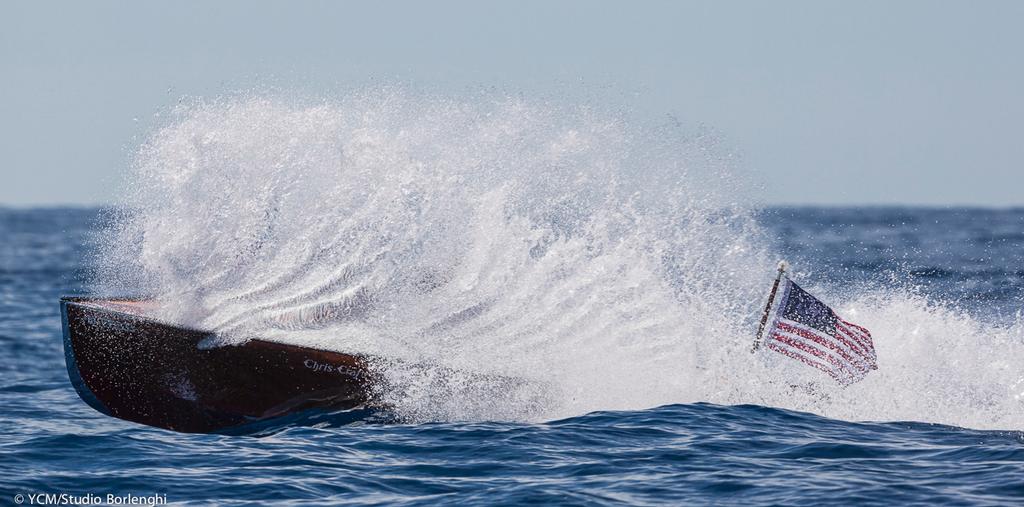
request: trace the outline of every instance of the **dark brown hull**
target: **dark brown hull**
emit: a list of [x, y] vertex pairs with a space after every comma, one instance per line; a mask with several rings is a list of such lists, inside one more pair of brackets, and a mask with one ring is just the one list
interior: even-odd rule
[[61, 302], [66, 363], [71, 382], [84, 401], [102, 413], [138, 423], [184, 432], [212, 432], [314, 408], [347, 409], [367, 404], [372, 381], [364, 357], [254, 339], [239, 345], [202, 349], [198, 344], [211, 333], [169, 325], [146, 317], [138, 309], [145, 303], [137, 301], [78, 298], [63, 298]]

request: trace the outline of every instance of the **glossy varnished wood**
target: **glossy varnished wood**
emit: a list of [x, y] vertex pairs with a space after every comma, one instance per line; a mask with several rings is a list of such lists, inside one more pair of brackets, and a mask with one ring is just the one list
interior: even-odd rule
[[140, 302], [66, 298], [61, 301], [69, 377], [82, 398], [97, 410], [122, 419], [183, 432], [209, 432], [315, 407], [350, 408], [366, 404], [371, 380], [365, 359], [357, 356], [254, 339], [243, 344], [203, 349], [199, 343], [211, 335], [207, 332], [174, 326], [145, 317]]

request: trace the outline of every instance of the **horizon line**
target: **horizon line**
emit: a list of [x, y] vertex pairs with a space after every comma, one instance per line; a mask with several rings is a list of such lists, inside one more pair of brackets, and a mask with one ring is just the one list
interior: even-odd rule
[[[864, 203], [833, 203], [811, 202], [800, 203], [788, 202], [778, 202], [774, 203], [759, 203], [750, 207], [754, 209], [778, 208], [782, 209], [813, 208], [830, 208], [835, 209], [844, 208], [877, 209], [890, 208], [947, 210], [958, 209], [1015, 210], [1024, 210], [1024, 203], [1014, 204], [945, 203], [917, 203], [913, 202], [905, 203], [896, 202]], [[0, 210], [7, 211], [51, 210], [70, 209], [98, 209], [119, 207], [117, 203], [90, 203], [86, 202], [50, 203], [6, 203], [0, 202]]]

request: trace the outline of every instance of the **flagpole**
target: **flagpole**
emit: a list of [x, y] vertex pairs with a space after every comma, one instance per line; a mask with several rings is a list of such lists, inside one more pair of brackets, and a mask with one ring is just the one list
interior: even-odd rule
[[759, 326], [751, 352], [752, 353], [756, 352], [760, 347], [762, 336], [768, 320], [770, 311], [774, 303], [774, 301], [781, 279], [789, 265], [784, 260], [779, 262], [778, 267], [778, 273], [772, 287], [768, 301], [763, 312]]

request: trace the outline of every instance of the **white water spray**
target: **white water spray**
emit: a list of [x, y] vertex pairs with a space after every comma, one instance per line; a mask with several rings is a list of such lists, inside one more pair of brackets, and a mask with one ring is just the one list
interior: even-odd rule
[[532, 382], [515, 393], [452, 386], [472, 380], [417, 374], [382, 362], [383, 373], [395, 388], [381, 394], [409, 419], [544, 419], [610, 409], [636, 409], [685, 402], [754, 403], [798, 409], [848, 419], [931, 421], [986, 428], [1024, 428], [1024, 325], [994, 327], [900, 292], [839, 295], [848, 317], [870, 328], [876, 336], [880, 369], [847, 390], [822, 383], [812, 394], [790, 387], [819, 379], [815, 370], [748, 353], [754, 326], [777, 261], [745, 203], [750, 191], [704, 140], [687, 137], [676, 128], [646, 129], [584, 107], [570, 108], [505, 99], [466, 102], [393, 92], [370, 92], [308, 105], [258, 97], [186, 104], [139, 150], [125, 202], [103, 232], [97, 290], [150, 294], [161, 302], [158, 318], [217, 331], [221, 344], [236, 343], [252, 336], [470, 371], [522, 377]]

